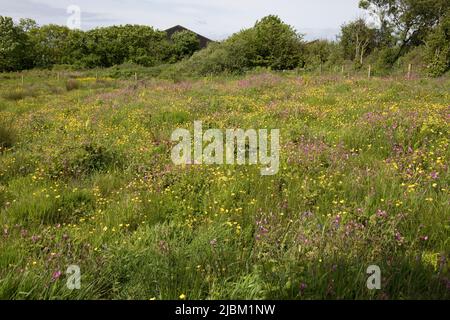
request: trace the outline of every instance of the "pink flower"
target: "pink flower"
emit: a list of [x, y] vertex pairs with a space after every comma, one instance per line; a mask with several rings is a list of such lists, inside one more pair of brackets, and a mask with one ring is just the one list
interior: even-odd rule
[[299, 290], [300, 294], [303, 294], [305, 290], [306, 288], [307, 290], [307, 284], [303, 283], [300, 283]]
[[61, 277], [62, 273], [62, 272], [58, 270], [59, 271], [54, 272], [52, 276], [52, 281], [56, 281], [57, 280]]
[[387, 216], [387, 212], [382, 210], [378, 210], [377, 212], [377, 216], [380, 217], [385, 217]]
[[437, 172], [432, 172], [430, 175], [432, 179], [437, 179], [439, 177], [439, 173]]

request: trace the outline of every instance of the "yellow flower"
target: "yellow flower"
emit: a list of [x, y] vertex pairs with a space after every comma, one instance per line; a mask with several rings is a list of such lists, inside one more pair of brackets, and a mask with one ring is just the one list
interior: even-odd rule
[[185, 294], [181, 294], [179, 297], [180, 300], [186, 300], [187, 296]]

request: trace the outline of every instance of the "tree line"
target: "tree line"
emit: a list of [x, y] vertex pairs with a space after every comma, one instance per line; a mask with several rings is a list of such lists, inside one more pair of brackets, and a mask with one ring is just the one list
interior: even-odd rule
[[60, 64], [67, 64], [82, 68], [107, 67], [129, 62], [149, 67], [165, 64], [170, 65], [165, 72], [177, 74], [184, 73], [202, 75], [226, 72], [242, 72], [259, 66], [276, 70], [288, 70], [297, 68], [312, 69], [351, 63], [357, 69], [368, 63], [380, 70], [390, 70], [402, 59], [415, 60], [426, 66], [427, 73], [432, 76], [439, 76], [450, 70], [450, 2], [446, 0], [362, 0], [359, 5], [371, 18], [371, 23], [361, 18], [344, 24], [336, 41], [319, 40], [307, 43], [301, 34], [275, 16], [267, 16], [259, 21], [251, 28], [240, 31], [222, 42], [212, 43], [205, 49], [199, 51], [199, 44], [195, 34], [188, 32], [175, 33], [170, 40], [165, 33], [146, 26], [130, 25], [99, 28], [88, 31], [71, 30], [65, 27], [55, 25], [37, 26], [33, 20], [25, 19], [15, 24], [11, 18], [0, 17], [0, 71], [13, 71], [36, 67], [45, 68]]
[[176, 32], [169, 40], [165, 32], [156, 30], [149, 26], [133, 25], [114, 26], [94, 29], [88, 31], [72, 30], [67, 27], [52, 24], [39, 27], [36, 22], [30, 19], [22, 19], [16, 24], [11, 17], [0, 17], [0, 71], [14, 71], [35, 68], [49, 68], [55, 65], [71, 65], [78, 68], [108, 67], [129, 62], [149, 67], [164, 63], [172, 63], [191, 55], [200, 48], [199, 40], [194, 33], [187, 31]]

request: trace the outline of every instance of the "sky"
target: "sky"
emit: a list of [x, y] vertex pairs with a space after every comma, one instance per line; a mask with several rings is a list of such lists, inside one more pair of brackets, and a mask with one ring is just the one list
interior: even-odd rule
[[214, 40], [221, 40], [242, 29], [253, 26], [256, 21], [269, 14], [276, 14], [285, 22], [291, 25], [299, 32], [305, 34], [306, 40], [321, 39], [327, 39], [334, 40], [342, 24], [365, 15], [358, 7], [359, 0], [188, 0], [57, 0], [0, 0], [0, 15], [13, 17], [16, 21], [20, 18], [32, 18], [40, 25], [51, 23], [66, 25], [70, 15], [66, 9], [72, 5], [79, 6], [81, 13], [81, 29], [86, 30], [96, 27], [123, 24], [137, 24], [150, 25], [162, 31], [175, 25], [181, 25]]

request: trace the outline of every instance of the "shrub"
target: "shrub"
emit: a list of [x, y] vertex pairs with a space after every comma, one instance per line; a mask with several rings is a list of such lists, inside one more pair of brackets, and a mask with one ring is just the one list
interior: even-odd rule
[[420, 46], [411, 50], [406, 54], [398, 60], [398, 63], [404, 73], [407, 69], [410, 63], [413, 67], [413, 73], [416, 73], [426, 69], [426, 63], [425, 50], [424, 46]]
[[375, 71], [379, 74], [384, 74], [393, 67], [396, 61], [396, 56], [399, 49], [395, 47], [390, 48], [375, 49], [373, 53], [368, 58], [366, 62], [373, 65]]
[[277, 16], [268, 16], [257, 22], [253, 28], [248, 29], [238, 32], [222, 43], [210, 44], [207, 48], [196, 53], [188, 60], [183, 61], [162, 74], [162, 76], [171, 78], [180, 76], [180, 73], [192, 74], [202, 76], [213, 74], [226, 73], [242, 73], [254, 67], [263, 67], [276, 70], [294, 69], [302, 62], [302, 38], [292, 27], [284, 23]]

